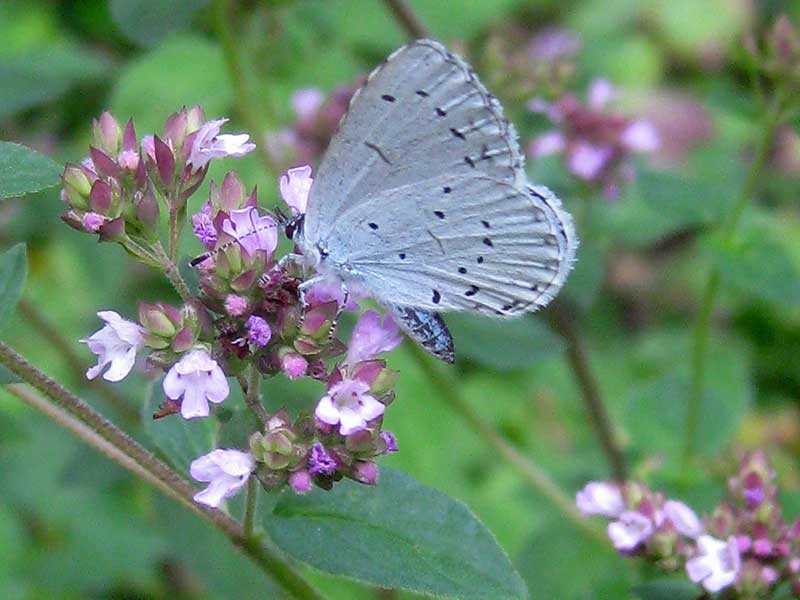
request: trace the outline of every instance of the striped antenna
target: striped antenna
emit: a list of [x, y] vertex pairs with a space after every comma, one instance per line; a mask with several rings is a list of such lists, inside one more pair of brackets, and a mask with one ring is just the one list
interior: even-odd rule
[[250, 211], [251, 230], [243, 234], [237, 238], [232, 239], [224, 243], [220, 246], [212, 250], [202, 254], [196, 257], [189, 262], [190, 266], [195, 267], [210, 258], [215, 257], [218, 253], [226, 250], [236, 243], [241, 239], [251, 235], [255, 235], [262, 231], [263, 231], [277, 227], [275, 222], [267, 226], [258, 227], [253, 220], [253, 211]]

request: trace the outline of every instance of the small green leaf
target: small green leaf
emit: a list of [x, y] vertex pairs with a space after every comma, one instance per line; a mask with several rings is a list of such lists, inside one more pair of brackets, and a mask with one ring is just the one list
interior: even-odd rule
[[209, 0], [110, 0], [110, 13], [115, 23], [126, 36], [133, 41], [148, 46], [152, 46], [164, 38], [167, 34], [188, 28], [197, 12], [205, 7]]
[[636, 586], [632, 590], [635, 596], [641, 600], [695, 600], [703, 595], [700, 589], [685, 578], [663, 578], [655, 580]]
[[456, 342], [457, 357], [470, 359], [481, 365], [499, 370], [508, 370], [527, 367], [536, 361], [542, 360], [563, 350], [563, 342], [544, 323], [541, 318], [525, 318], [505, 321], [496, 319], [460, 314], [454, 314], [447, 317], [447, 324]]
[[58, 185], [62, 168], [49, 158], [27, 147], [12, 142], [0, 142], [0, 199], [19, 196], [38, 191]]
[[178, 414], [171, 415], [158, 419], [153, 419], [153, 415], [158, 409], [164, 396], [160, 382], [151, 383], [147, 388], [145, 401], [142, 410], [142, 419], [145, 432], [178, 471], [184, 474], [188, 473], [190, 463], [195, 459], [211, 451], [216, 445], [218, 422], [215, 416], [204, 418], [186, 420]]
[[27, 275], [27, 265], [26, 248], [24, 244], [17, 244], [5, 252], [0, 257], [0, 325], [4, 322], [13, 311], [22, 293]]
[[383, 468], [378, 486], [367, 487], [348, 480], [338, 483], [332, 491], [327, 492], [317, 489], [305, 496], [285, 495], [278, 501], [273, 514], [264, 518], [264, 525], [273, 541], [291, 556], [326, 572], [355, 579], [391, 589], [402, 589], [441, 597], [482, 600], [522, 599], [527, 596], [525, 585], [492, 535], [466, 506], [398, 471]]

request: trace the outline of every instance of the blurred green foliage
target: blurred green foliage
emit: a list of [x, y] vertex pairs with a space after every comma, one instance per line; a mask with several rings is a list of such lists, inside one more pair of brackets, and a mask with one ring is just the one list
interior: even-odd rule
[[[516, 27], [532, 32], [556, 25], [578, 33], [583, 44], [572, 89], [581, 96], [589, 79], [605, 75], [621, 88], [630, 111], [642, 110], [648, 98], [662, 90], [679, 90], [700, 102], [714, 125], [711, 139], [671, 166], [645, 164], [619, 200], [591, 197], [570, 179], [559, 162], [548, 158], [529, 165], [531, 177], [554, 188], [577, 218], [581, 242], [577, 265], [562, 295], [575, 306], [599, 386], [636, 475], [706, 511], [724, 494], [724, 478], [738, 450], [760, 445], [775, 453], [787, 505], [800, 510], [800, 420], [800, 230], [795, 173], [772, 171], [733, 242], [721, 240], [713, 227], [730, 211], [743, 178], [758, 117], [735, 47], [744, 32], [784, 12], [799, 19], [800, 6], [795, 2], [582, 0], [557, 1], [411, 0], [430, 30], [479, 64], [490, 39]], [[134, 118], [139, 135], [159, 130], [166, 117], [183, 104], [201, 103], [209, 117], [230, 116], [236, 131], [245, 129], [235, 77], [246, 77], [260, 127], [275, 131], [291, 122], [290, 96], [297, 88], [350, 84], [406, 39], [382, 3], [371, 0], [263, 0], [240, 3], [238, 25], [244, 72], [231, 73], [219, 40], [215, 11], [208, 1], [112, 0], [63, 1], [11, 0], [0, 7], [0, 138], [38, 149], [59, 163], [84, 157], [92, 118], [108, 107], [121, 119]], [[262, 574], [205, 525], [3, 392], [0, 399], [0, 596], [4, 598], [277, 598]], [[388, 359], [402, 374], [386, 424], [399, 438], [401, 451], [382, 462], [465, 502], [497, 537], [527, 583], [532, 598], [692, 598], [681, 582], [642, 582], [643, 573], [602, 545], [586, 540], [538, 496], [441, 401], [410, 353], [401, 348]], [[564, 343], [537, 314], [514, 324], [460, 317], [451, 320], [460, 356], [451, 380], [484, 420], [551, 474], [570, 495], [589, 479], [606, 479], [609, 473], [564, 354]], [[0, 204], [0, 231], [4, 250], [0, 270], [22, 269], [14, 243], [28, 243], [27, 303], [72, 344], [85, 367], [92, 361], [76, 340], [97, 329], [96, 310], [111, 309], [132, 317], [139, 301], [176, 300], [164, 281], [128, 260], [116, 246], [97, 244], [62, 225], [57, 188]], [[86, 383], [32, 319], [21, 312], [2, 326], [5, 340], [150, 446], [160, 438], [176, 446], [195, 440], [186, 428], [220, 427], [220, 437], [241, 445], [243, 412], [232, 409], [206, 424], [149, 420], [158, 399], [148, 395], [154, 384], [141, 374], [117, 386], [128, 410], [122, 411]], [[703, 457], [691, 470], [679, 464], [689, 385], [688, 358], [698, 298], [711, 265], [720, 270], [723, 286], [712, 340], [696, 446]], [[209, 177], [219, 181], [227, 168], [236, 168], [249, 188], [257, 184], [262, 207], [277, 203], [276, 173], [267, 173], [255, 153], [232, 165], [214, 165]], [[277, 379], [264, 385], [268, 408], [310, 408], [321, 390], [313, 383], [291, 384]], [[333, 598], [380, 597], [365, 587], [311, 571], [310, 576]], [[547, 126], [514, 101], [506, 109], [526, 141]], [[195, 255], [200, 246], [186, 235], [182, 254]], [[205, 448], [182, 449], [184, 466]], [[1, 289], [1, 308], [16, 291]], [[131, 411], [144, 417], [133, 424], [124, 420]], [[346, 554], [357, 541], [347, 539], [340, 551]]]

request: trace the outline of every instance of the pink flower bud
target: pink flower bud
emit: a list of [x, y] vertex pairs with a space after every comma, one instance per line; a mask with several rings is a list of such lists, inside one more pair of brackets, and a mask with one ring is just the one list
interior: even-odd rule
[[310, 490], [312, 481], [309, 472], [306, 470], [301, 470], [290, 473], [288, 480], [289, 484], [295, 493], [300, 494], [305, 494]]
[[232, 316], [241, 316], [247, 311], [248, 305], [247, 299], [234, 294], [230, 294], [226, 296], [224, 303], [225, 309], [228, 314]]
[[106, 111], [100, 115], [99, 119], [94, 121], [93, 132], [93, 141], [95, 145], [112, 154], [116, 154], [120, 144], [122, 131], [119, 125], [110, 112]]
[[355, 465], [353, 472], [353, 478], [357, 481], [366, 485], [374, 485], [378, 482], [379, 473], [377, 465], [372, 462], [360, 462]]

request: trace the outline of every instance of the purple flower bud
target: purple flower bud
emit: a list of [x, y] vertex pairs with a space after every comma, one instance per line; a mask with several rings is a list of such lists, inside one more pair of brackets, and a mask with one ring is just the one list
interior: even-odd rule
[[352, 366], [359, 362], [375, 358], [378, 354], [392, 350], [401, 343], [402, 339], [398, 326], [391, 317], [387, 315], [382, 322], [379, 313], [370, 310], [361, 315], [352, 333], [346, 360], [347, 364]]
[[82, 168], [71, 163], [67, 163], [62, 176], [63, 183], [67, 201], [72, 207], [85, 210], [89, 207], [88, 200], [91, 190], [92, 182]]
[[308, 368], [308, 362], [305, 357], [294, 352], [287, 352], [281, 355], [281, 369], [289, 379], [294, 380], [305, 375]]
[[124, 150], [117, 156], [117, 162], [122, 169], [130, 171], [136, 171], [139, 165], [139, 152], [132, 150]]
[[218, 235], [210, 215], [210, 207], [207, 203], [200, 212], [196, 213], [192, 216], [192, 224], [194, 233], [200, 242], [209, 250], [213, 250], [218, 240]]
[[229, 214], [238, 209], [243, 208], [246, 194], [246, 190], [243, 183], [236, 172], [230, 171], [225, 176], [219, 190], [219, 209]]
[[688, 506], [681, 502], [673, 500], [668, 500], [664, 506], [664, 513], [666, 517], [680, 534], [690, 538], [695, 538], [703, 533], [703, 528], [699, 519], [693, 510]]
[[261, 317], [256, 315], [253, 315], [248, 318], [246, 325], [248, 332], [248, 341], [255, 346], [262, 347], [266, 346], [270, 341], [272, 334], [270, 327], [266, 320]]
[[296, 494], [305, 494], [310, 490], [312, 481], [309, 472], [306, 470], [293, 471], [289, 476], [288, 483]]
[[601, 515], [614, 518], [618, 517], [625, 511], [625, 504], [623, 496], [618, 486], [612, 483], [602, 482], [590, 482], [581, 490], [576, 495], [576, 504], [579, 511], [585, 515]]
[[317, 442], [312, 445], [308, 459], [309, 470], [311, 474], [318, 474], [330, 476], [336, 472], [337, 468], [337, 461], [327, 452], [322, 444]]
[[170, 146], [157, 136], [154, 136], [154, 151], [156, 163], [162, 185], [167, 188], [171, 187], [173, 183], [175, 171], [175, 158], [172, 150]]
[[388, 431], [382, 431], [380, 434], [381, 439], [383, 440], [386, 446], [382, 454], [394, 453], [399, 451], [398, 445], [394, 434]]
[[118, 178], [121, 174], [120, 168], [114, 160], [109, 155], [95, 147], [89, 147], [90, 155], [93, 165], [98, 173], [103, 176], [113, 179]]
[[89, 212], [84, 215], [83, 220], [83, 226], [87, 232], [95, 233], [99, 232], [100, 229], [107, 219], [107, 218], [102, 215], [93, 212]]
[[737, 546], [739, 550], [739, 552], [743, 554], [748, 552], [752, 546], [752, 541], [750, 537], [746, 535], [740, 535], [736, 537], [737, 542]]
[[771, 555], [773, 550], [773, 546], [769, 539], [761, 538], [753, 541], [752, 550], [753, 554], [760, 557], [767, 557]]
[[377, 465], [372, 462], [358, 462], [353, 469], [353, 479], [365, 485], [374, 485], [378, 482], [379, 471]]
[[93, 141], [96, 146], [111, 154], [116, 154], [119, 147], [122, 131], [117, 121], [108, 111], [104, 111], [97, 120], [94, 121], [93, 130]]
[[153, 192], [152, 186], [149, 183], [144, 193], [134, 198], [134, 206], [136, 218], [142, 225], [145, 229], [145, 233], [151, 233], [153, 238], [157, 236], [160, 223], [159, 214], [160, 216], [160, 210], [158, 202]]
[[137, 152], [137, 138], [132, 118], [129, 119], [124, 129], [122, 141], [122, 151]]
[[743, 485], [742, 494], [747, 507], [751, 509], [756, 507], [762, 503], [765, 499], [765, 492], [762, 480], [759, 474], [755, 472], [750, 472], [745, 475], [742, 481]]
[[193, 347], [195, 339], [194, 333], [190, 327], [186, 326], [175, 335], [172, 342], [172, 349], [174, 352], [179, 354], [187, 351]]
[[228, 294], [224, 301], [224, 306], [227, 313], [232, 316], [242, 316], [247, 311], [248, 305], [247, 299], [234, 294]]
[[179, 111], [171, 114], [165, 123], [163, 131], [164, 138], [171, 141], [174, 147], [179, 147], [183, 142], [188, 130], [196, 130], [199, 126], [189, 129], [187, 112], [185, 106]]
[[609, 537], [617, 550], [625, 552], [631, 551], [645, 541], [653, 534], [654, 530], [653, 522], [648, 518], [636, 511], [626, 511], [621, 514], [618, 520], [609, 523], [607, 530]]
[[125, 223], [124, 218], [120, 217], [115, 219], [107, 220], [100, 226], [99, 235], [100, 233], [99, 240], [104, 242], [115, 241], [121, 241], [126, 238], [125, 227]]
[[93, 211], [103, 214], [107, 214], [111, 206], [112, 196], [112, 190], [111, 186], [102, 180], [98, 179], [93, 183], [89, 197], [89, 203]]

